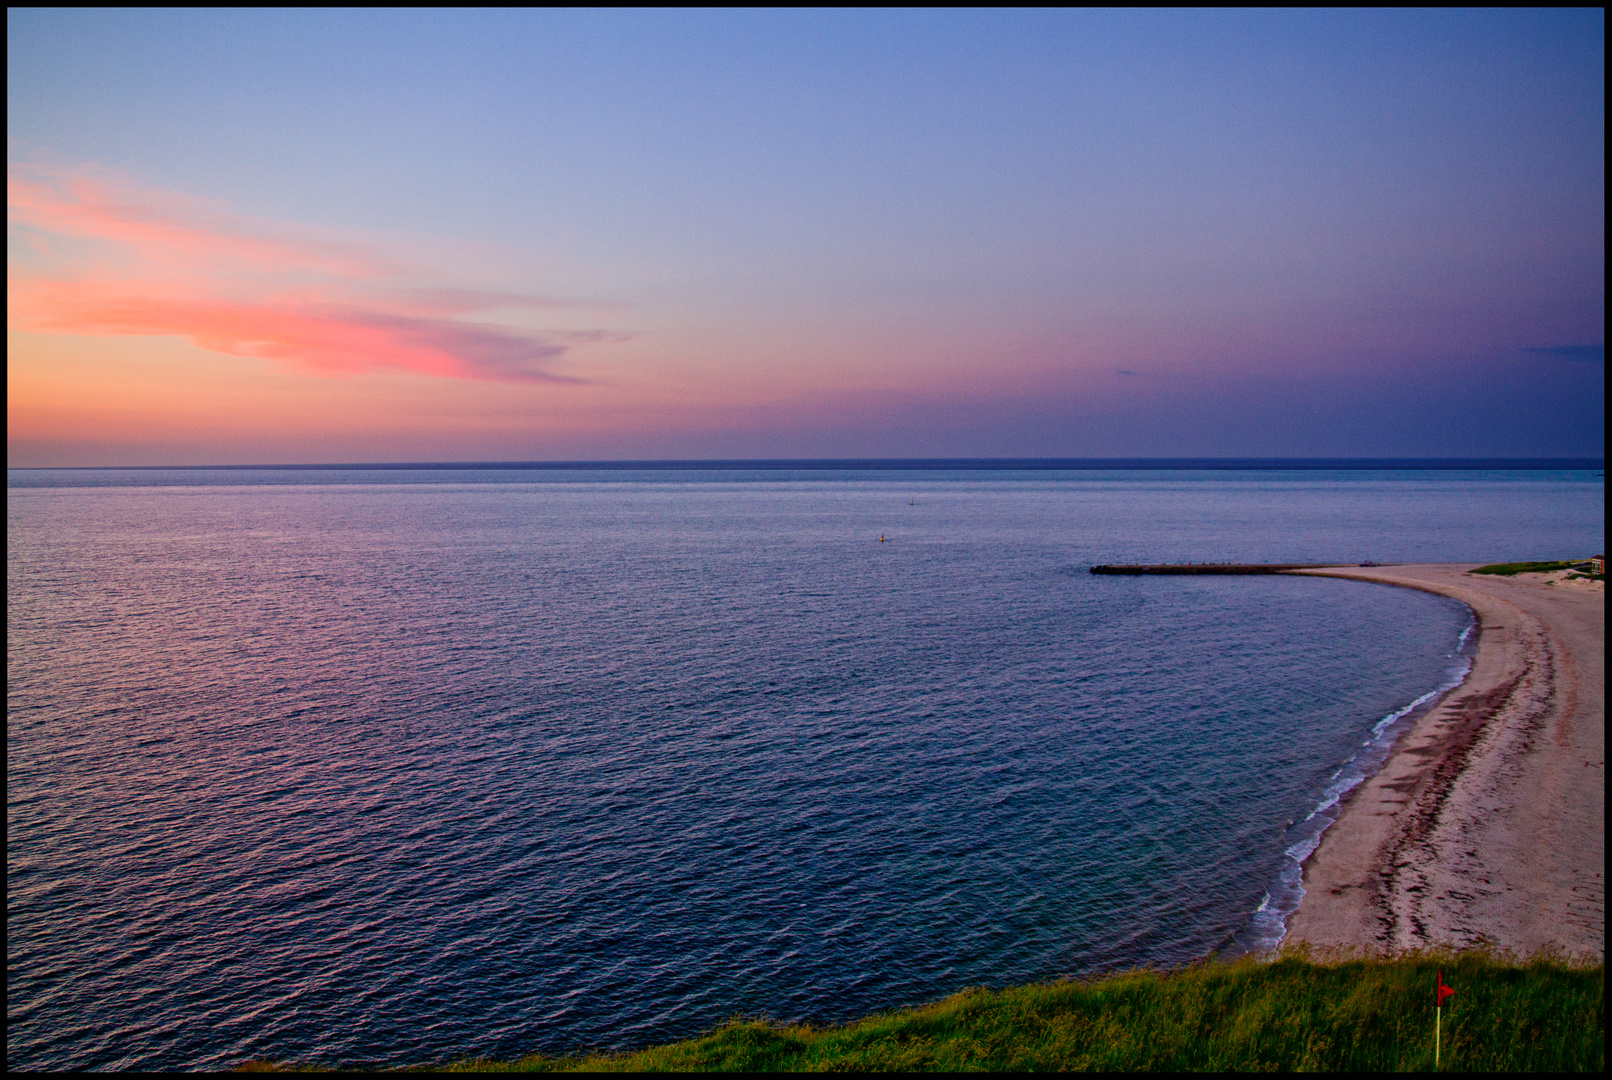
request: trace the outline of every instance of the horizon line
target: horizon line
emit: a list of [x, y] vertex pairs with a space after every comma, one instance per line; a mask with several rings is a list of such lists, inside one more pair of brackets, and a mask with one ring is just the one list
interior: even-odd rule
[[633, 459], [496, 461], [386, 462], [151, 465], [7, 466], [8, 471], [45, 471], [276, 470], [280, 471], [523, 470], [600, 470], [617, 469], [686, 470], [746, 469], [1015, 471], [1080, 470], [1346, 470], [1415, 469], [1434, 470], [1604, 470], [1604, 457], [1179, 457], [1056, 458], [1052, 457], [904, 458]]

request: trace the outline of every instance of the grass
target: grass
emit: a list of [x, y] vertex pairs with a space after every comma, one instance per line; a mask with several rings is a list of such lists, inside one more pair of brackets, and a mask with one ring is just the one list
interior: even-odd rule
[[1456, 1071], [1602, 1071], [1604, 1063], [1604, 964], [1589, 965], [1546, 956], [1521, 964], [1483, 952], [1410, 954], [1390, 959], [1319, 959], [1300, 949], [1273, 961], [1207, 961], [1169, 974], [1142, 969], [1086, 981], [962, 992], [932, 1005], [878, 1015], [848, 1025], [822, 1028], [739, 1018], [699, 1038], [630, 1052], [553, 1057], [533, 1056], [510, 1062], [468, 1061], [432, 1070], [476, 1072], [553, 1071], [996, 1070], [1321, 1070], [1384, 1071], [1433, 1069], [1434, 981], [1439, 969], [1457, 994], [1444, 1005], [1441, 1069]]
[[1584, 560], [1568, 560], [1570, 561], [1504, 563], [1485, 566], [1474, 569], [1469, 573], [1510, 576], [1522, 573], [1544, 573], [1567, 569], [1582, 564]]

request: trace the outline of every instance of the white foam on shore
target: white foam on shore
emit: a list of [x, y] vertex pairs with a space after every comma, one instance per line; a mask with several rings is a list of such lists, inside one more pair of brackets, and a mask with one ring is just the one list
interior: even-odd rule
[[1337, 808], [1345, 796], [1382, 766], [1403, 725], [1399, 723], [1462, 684], [1470, 672], [1474, 658], [1467, 648], [1477, 624], [1475, 614], [1463, 629], [1451, 654], [1455, 661], [1445, 682], [1375, 722], [1362, 746], [1334, 772], [1314, 809], [1301, 821], [1288, 827], [1285, 839], [1294, 841], [1284, 850], [1278, 875], [1251, 916], [1244, 932], [1238, 935], [1251, 952], [1265, 952], [1277, 949], [1286, 935], [1286, 918], [1296, 911], [1304, 896], [1303, 864], [1315, 852], [1326, 829], [1338, 818]]

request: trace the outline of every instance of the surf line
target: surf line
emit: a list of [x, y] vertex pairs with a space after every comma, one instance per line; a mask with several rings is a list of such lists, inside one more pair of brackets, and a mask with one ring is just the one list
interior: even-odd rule
[[1251, 952], [1275, 951], [1286, 936], [1288, 918], [1296, 911], [1307, 893], [1303, 885], [1303, 865], [1318, 848], [1323, 834], [1341, 817], [1341, 804], [1347, 795], [1378, 772], [1390, 759], [1394, 742], [1414, 725], [1400, 722], [1419, 717], [1465, 681], [1472, 669], [1474, 657], [1467, 647], [1477, 623], [1477, 615], [1469, 610], [1469, 621], [1460, 634], [1450, 655], [1456, 660], [1444, 682], [1383, 717], [1372, 725], [1367, 738], [1331, 775], [1318, 803], [1304, 819], [1288, 827], [1283, 836], [1285, 846], [1278, 872], [1249, 920], [1245, 932]]
[[1376, 774], [1392, 759], [1394, 743], [1414, 726], [1400, 721], [1425, 715], [1468, 679], [1476, 663], [1475, 651], [1468, 648], [1483, 621], [1476, 608], [1459, 595], [1426, 582], [1370, 572], [1398, 565], [1367, 562], [1357, 564], [1237, 563], [1123, 564], [1092, 565], [1090, 572], [1095, 575], [1246, 575], [1287, 574], [1334, 577], [1414, 589], [1455, 600], [1468, 610], [1468, 621], [1450, 655], [1456, 660], [1447, 678], [1438, 686], [1376, 721], [1361, 746], [1334, 771], [1316, 806], [1300, 823], [1290, 823], [1283, 836], [1285, 846], [1277, 875], [1246, 924], [1231, 940], [1251, 952], [1273, 952], [1286, 936], [1288, 919], [1299, 907], [1306, 894], [1303, 884], [1304, 864], [1319, 847], [1322, 834], [1342, 816], [1342, 802], [1349, 793]]

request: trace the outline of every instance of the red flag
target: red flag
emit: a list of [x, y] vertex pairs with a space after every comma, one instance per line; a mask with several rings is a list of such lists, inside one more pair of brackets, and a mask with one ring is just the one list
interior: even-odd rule
[[1439, 970], [1437, 980], [1437, 998], [1436, 1003], [1438, 1007], [1441, 1007], [1446, 997], [1453, 995], [1454, 991], [1443, 983], [1442, 974], [1442, 970]]

